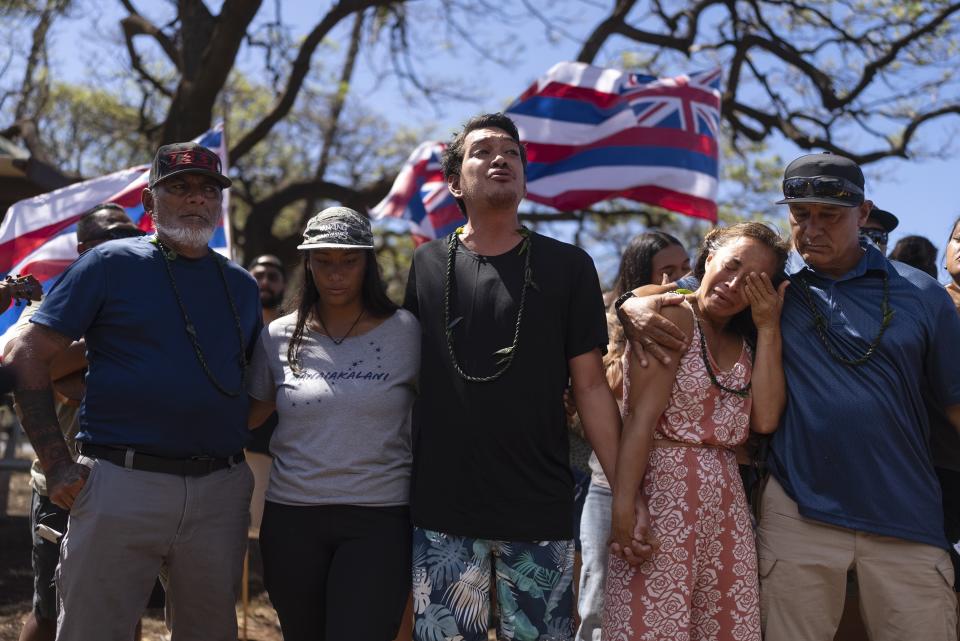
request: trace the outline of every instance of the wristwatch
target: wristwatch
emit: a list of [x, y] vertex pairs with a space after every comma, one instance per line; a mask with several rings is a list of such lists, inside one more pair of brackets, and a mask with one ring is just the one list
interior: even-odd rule
[[627, 291], [619, 296], [614, 303], [614, 310], [618, 311], [625, 302], [630, 298], [636, 296], [632, 291]]

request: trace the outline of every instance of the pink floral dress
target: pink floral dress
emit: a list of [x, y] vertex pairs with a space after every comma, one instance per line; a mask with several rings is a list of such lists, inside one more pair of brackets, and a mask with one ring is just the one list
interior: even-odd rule
[[[657, 424], [654, 438], [704, 445], [699, 447], [665, 446], [652, 449], [642, 488], [650, 513], [652, 530], [661, 546], [648, 561], [633, 567], [614, 555], [610, 556], [603, 619], [603, 641], [665, 640], [674, 641], [761, 641], [759, 595], [755, 541], [733, 447], [747, 440], [752, 399], [725, 392], [712, 384], [701, 357], [699, 328], [695, 325], [690, 347], [682, 356], [668, 407]], [[710, 356], [711, 367], [719, 382], [730, 389], [743, 388], [751, 377], [751, 354], [745, 345], [737, 364], [722, 372]]]

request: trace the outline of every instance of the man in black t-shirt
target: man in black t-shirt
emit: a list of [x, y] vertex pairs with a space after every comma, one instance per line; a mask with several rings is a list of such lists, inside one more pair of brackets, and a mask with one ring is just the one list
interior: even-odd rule
[[611, 479], [621, 418], [604, 376], [601, 354], [607, 342], [604, 308], [596, 270], [590, 257], [578, 248], [529, 231], [519, 225], [516, 209], [525, 194], [526, 155], [514, 123], [501, 113], [472, 118], [444, 151], [443, 167], [449, 190], [469, 221], [451, 236], [425, 244], [414, 253], [404, 305], [419, 318], [423, 329], [420, 393], [414, 412], [414, 464], [411, 505], [415, 528], [413, 582], [416, 640], [461, 636], [466, 640], [487, 638], [490, 576], [495, 573], [501, 620], [500, 638], [571, 638], [573, 633], [572, 573], [574, 553], [572, 526], [573, 483], [569, 467], [563, 393], [569, 378], [586, 433]]

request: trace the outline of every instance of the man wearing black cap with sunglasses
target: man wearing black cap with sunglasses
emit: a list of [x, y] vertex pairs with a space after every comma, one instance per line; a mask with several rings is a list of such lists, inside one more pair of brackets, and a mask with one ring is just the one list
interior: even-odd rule
[[[960, 430], [960, 319], [943, 289], [927, 275], [904, 264], [888, 261], [872, 243], [859, 241], [858, 232], [871, 213], [872, 203], [864, 197], [864, 177], [859, 167], [849, 159], [826, 153], [799, 157], [785, 169], [782, 204], [788, 205], [793, 246], [785, 271], [791, 281], [782, 312], [783, 360], [788, 392], [787, 408], [773, 437], [768, 462], [772, 473], [762, 496], [758, 540], [762, 619], [765, 638], [775, 640], [832, 641], [843, 612], [848, 570], [856, 571], [862, 615], [871, 640], [926, 639], [953, 641], [957, 638], [956, 602], [952, 592], [953, 573], [944, 535], [939, 490], [928, 447], [929, 421], [923, 398], [935, 398]], [[649, 310], [674, 301], [662, 295], [624, 302], [620, 314], [632, 343], [660, 358], [654, 343], [677, 349], [686, 337]]]
[[[257, 284], [245, 270], [211, 251], [208, 245], [221, 217], [223, 189], [231, 185], [214, 153], [194, 143], [178, 143], [159, 148], [142, 199], [158, 233], [154, 236], [116, 240], [89, 250], [67, 269], [24, 331], [11, 354], [20, 374], [16, 394], [24, 425], [45, 472], [50, 501], [71, 511], [57, 578], [61, 605], [57, 637], [64, 641], [93, 639], [130, 640], [162, 565], [168, 592], [168, 620], [174, 639], [236, 640], [236, 604], [246, 540], [253, 477], [243, 458], [248, 404], [243, 382], [246, 363], [262, 324]], [[57, 424], [48, 370], [53, 359], [81, 335], [86, 338], [89, 366], [77, 440], [81, 457], [72, 461]]]
[[857, 234], [874, 207], [864, 196], [864, 177], [858, 165], [845, 157], [824, 153], [798, 157], [785, 170], [783, 188], [795, 249], [785, 269], [793, 284], [782, 314], [784, 362], [789, 394], [787, 408], [772, 442], [769, 463], [773, 474], [764, 492], [758, 535], [764, 632], [771, 639], [832, 639], [843, 609], [847, 571], [856, 571], [861, 613], [871, 639], [956, 639], [956, 604], [952, 592], [952, 569], [942, 528], [939, 491], [928, 448], [929, 422], [923, 398], [935, 398], [960, 430], [960, 321], [941, 287], [916, 269], [886, 259], [872, 243], [861, 242]]

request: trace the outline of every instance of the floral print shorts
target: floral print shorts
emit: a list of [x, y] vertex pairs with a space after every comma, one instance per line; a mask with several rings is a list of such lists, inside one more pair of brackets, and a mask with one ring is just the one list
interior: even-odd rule
[[567, 641], [572, 639], [574, 603], [572, 585], [575, 549], [573, 540], [522, 542], [468, 538], [414, 527], [413, 542], [413, 605], [415, 617], [414, 641], [485, 641], [493, 621], [491, 617], [491, 583], [495, 584], [497, 610], [500, 619], [496, 624], [499, 639], [522, 641]]

